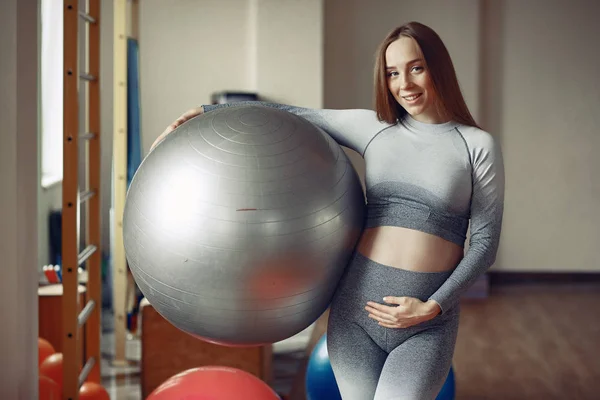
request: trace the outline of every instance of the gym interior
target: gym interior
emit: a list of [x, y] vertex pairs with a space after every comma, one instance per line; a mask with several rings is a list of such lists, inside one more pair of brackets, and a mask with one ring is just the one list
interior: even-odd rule
[[[600, 264], [599, 260], [600, 148], [600, 54], [598, 49], [600, 2], [583, 0], [430, 0], [426, 2], [399, 0], [3, 0], [0, 10], [1, 63], [0, 208], [0, 249], [5, 275], [0, 296], [2, 307], [0, 399], [162, 399], [159, 388], [174, 387], [170, 398], [184, 398], [187, 388], [203, 386], [207, 393], [237, 386], [253, 398], [292, 400], [340, 399], [324, 343], [328, 316], [327, 309], [281, 340], [254, 346], [234, 346], [205, 340], [181, 330], [159, 312], [136, 283], [127, 259], [124, 230], [127, 190], [157, 137], [184, 112], [199, 105], [257, 100], [314, 108], [373, 109], [373, 60], [378, 42], [394, 27], [414, 19], [433, 27], [442, 37], [453, 59], [462, 91], [475, 119], [498, 140], [503, 149], [506, 177], [505, 212], [496, 264], [463, 295], [458, 338], [451, 371], [437, 399], [597, 399], [600, 394]], [[357, 153], [344, 149], [363, 184], [364, 162]], [[225, 372], [239, 373], [232, 381]], [[157, 242], [154, 255], [163, 252]]]

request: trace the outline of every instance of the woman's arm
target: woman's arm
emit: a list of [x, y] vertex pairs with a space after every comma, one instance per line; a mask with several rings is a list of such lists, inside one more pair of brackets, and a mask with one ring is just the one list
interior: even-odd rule
[[226, 107], [233, 107], [243, 105], [255, 105], [280, 109], [302, 117], [325, 131], [339, 144], [352, 149], [362, 155], [371, 139], [383, 129], [389, 126], [389, 124], [379, 121], [374, 111], [362, 109], [335, 110], [331, 109], [314, 109], [274, 103], [253, 101], [222, 104], [206, 105], [188, 111], [166, 129], [156, 141], [153, 146], [159, 142], [170, 132], [187, 120], [202, 113]]
[[183, 114], [176, 120], [167, 127], [155, 140], [151, 146], [150, 153], [166, 136], [172, 132], [179, 126], [188, 120], [205, 112], [202, 106], [200, 107], [194, 108], [187, 111]]
[[473, 284], [475, 280], [489, 269], [495, 261], [500, 238], [504, 207], [504, 196], [505, 180], [503, 158], [500, 147], [490, 134], [476, 128], [469, 127], [460, 129], [469, 148], [472, 165], [473, 190], [471, 204], [471, 233], [469, 247], [464, 257], [454, 271], [444, 283], [429, 299], [439, 304], [442, 314], [459, 301], [461, 295]]

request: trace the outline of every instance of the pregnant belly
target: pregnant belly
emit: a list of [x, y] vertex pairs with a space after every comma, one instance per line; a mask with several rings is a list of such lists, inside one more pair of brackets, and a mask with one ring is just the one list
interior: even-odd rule
[[397, 268], [421, 272], [439, 272], [453, 270], [464, 256], [463, 248], [453, 243], [434, 235], [402, 227], [383, 226], [365, 229], [357, 246], [358, 252], [375, 262]]

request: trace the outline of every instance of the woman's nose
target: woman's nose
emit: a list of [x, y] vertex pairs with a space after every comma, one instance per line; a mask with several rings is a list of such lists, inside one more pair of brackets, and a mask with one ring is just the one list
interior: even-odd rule
[[400, 88], [403, 89], [409, 88], [412, 84], [412, 82], [409, 77], [403, 74], [399, 76], [399, 78]]

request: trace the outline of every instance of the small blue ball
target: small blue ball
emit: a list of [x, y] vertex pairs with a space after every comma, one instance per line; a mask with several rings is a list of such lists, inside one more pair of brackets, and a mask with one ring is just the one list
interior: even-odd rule
[[320, 339], [313, 350], [309, 359], [306, 374], [306, 392], [307, 400], [319, 400], [323, 399], [332, 400], [342, 400], [328, 356], [326, 337], [326, 333]]
[[451, 368], [445, 382], [436, 399], [437, 400], [455, 400], [455, 379], [454, 374], [452, 366]]

